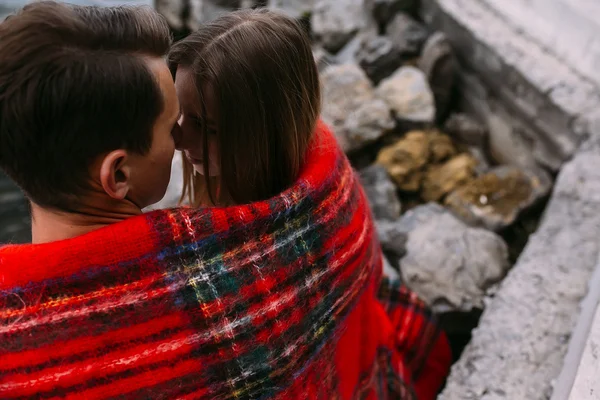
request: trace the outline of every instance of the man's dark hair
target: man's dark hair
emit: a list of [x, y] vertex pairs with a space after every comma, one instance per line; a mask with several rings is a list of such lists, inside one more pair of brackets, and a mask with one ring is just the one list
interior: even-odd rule
[[163, 109], [163, 98], [157, 82], [143, 56], [165, 56], [173, 40], [166, 21], [150, 7], [112, 7], [108, 8], [75, 6], [51, 2], [38, 2], [27, 6], [0, 24], [0, 166], [23, 190], [32, 201], [43, 207], [68, 210], [76, 206], [78, 197], [86, 190], [90, 165], [100, 155], [121, 148], [143, 155], [151, 148], [153, 124]]

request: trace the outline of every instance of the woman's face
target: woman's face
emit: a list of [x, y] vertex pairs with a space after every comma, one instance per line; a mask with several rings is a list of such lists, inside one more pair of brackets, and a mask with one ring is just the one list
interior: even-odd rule
[[213, 91], [205, 88], [202, 94], [205, 102], [206, 114], [206, 121], [202, 117], [202, 109], [193, 74], [190, 68], [178, 68], [176, 73], [175, 86], [181, 109], [181, 115], [178, 122], [181, 128], [182, 136], [177, 148], [183, 152], [193, 166], [195, 171], [204, 175], [204, 162], [205, 156], [203, 151], [204, 147], [202, 135], [205, 129], [208, 135], [208, 150], [209, 176], [220, 176], [220, 161], [218, 152], [217, 139], [218, 127], [216, 123], [218, 118]]

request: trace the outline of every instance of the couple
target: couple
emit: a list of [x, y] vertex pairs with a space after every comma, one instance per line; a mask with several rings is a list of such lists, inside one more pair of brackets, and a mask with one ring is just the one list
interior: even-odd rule
[[[268, 11], [238, 11], [218, 19], [171, 47], [171, 37], [164, 19], [148, 8], [91, 8], [45, 2], [32, 4], [0, 25], [0, 165], [31, 200], [33, 244], [0, 247], [0, 398], [56, 397], [79, 398], [180, 398], [251, 399], [256, 398], [433, 399], [451, 364], [448, 345], [425, 306], [400, 283], [382, 278], [382, 255], [362, 188], [329, 129], [319, 121], [320, 101], [318, 75], [308, 39], [296, 21]], [[161, 199], [167, 187], [175, 147], [185, 151], [185, 194], [193, 206], [142, 213], [141, 209]]]

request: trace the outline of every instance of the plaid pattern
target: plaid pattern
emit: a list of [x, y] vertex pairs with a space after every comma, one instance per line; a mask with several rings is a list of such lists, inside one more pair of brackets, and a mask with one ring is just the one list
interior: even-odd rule
[[423, 305], [404, 288], [385, 285], [382, 302], [378, 300], [381, 272], [381, 254], [365, 198], [352, 169], [329, 131], [320, 124], [305, 167], [295, 186], [272, 199], [247, 205], [222, 208], [161, 210], [104, 228], [80, 237], [50, 244], [7, 246], [0, 249], [0, 398], [179, 398], [183, 399], [344, 398], [416, 399], [418, 373], [429, 359], [440, 359], [446, 368], [424, 383], [438, 388], [448, 370], [447, 348], [432, 353], [433, 343], [446, 344]]

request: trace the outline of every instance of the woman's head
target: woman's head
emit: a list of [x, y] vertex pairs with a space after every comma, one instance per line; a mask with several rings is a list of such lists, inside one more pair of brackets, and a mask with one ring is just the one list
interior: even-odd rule
[[[288, 17], [266, 10], [245, 10], [231, 13], [214, 21], [175, 44], [169, 56], [170, 69], [174, 76], [182, 110], [180, 122], [183, 133], [179, 146], [186, 154], [185, 168], [186, 192], [196, 204], [209, 198], [218, 202], [244, 203], [265, 199], [277, 194], [291, 185], [298, 175], [320, 112], [320, 93], [318, 75], [308, 37], [300, 25]], [[193, 177], [194, 170], [203, 176]]]

